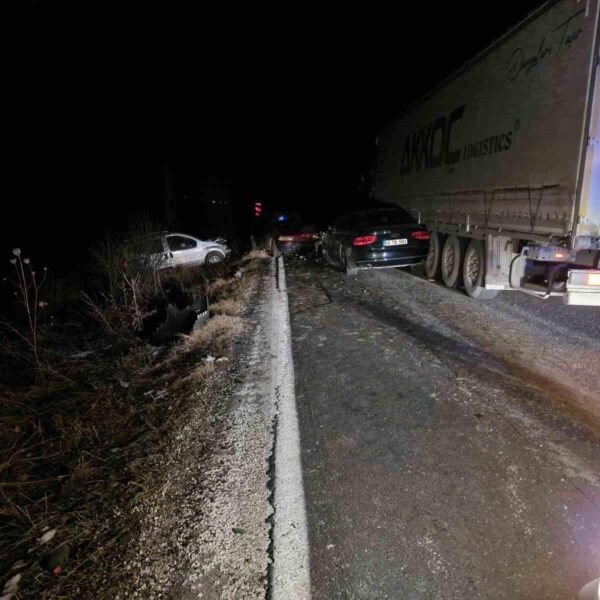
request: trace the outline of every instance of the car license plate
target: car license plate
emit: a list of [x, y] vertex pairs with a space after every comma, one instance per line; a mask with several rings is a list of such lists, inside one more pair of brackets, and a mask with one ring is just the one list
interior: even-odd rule
[[386, 246], [394, 246], [405, 245], [409, 242], [408, 241], [407, 237], [402, 239], [383, 240], [383, 245]]

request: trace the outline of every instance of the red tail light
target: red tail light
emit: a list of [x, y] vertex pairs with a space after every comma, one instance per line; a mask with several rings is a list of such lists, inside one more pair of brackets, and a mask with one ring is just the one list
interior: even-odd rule
[[430, 238], [429, 232], [420, 230], [416, 230], [418, 231], [414, 231], [411, 233], [411, 237], [418, 240], [429, 240]]
[[376, 241], [377, 237], [374, 235], [368, 235], [364, 236], [360, 236], [353, 239], [353, 245], [356, 246], [366, 246], [372, 244]]
[[283, 242], [301, 242], [312, 241], [318, 239], [319, 235], [318, 233], [310, 232], [305, 233], [301, 233], [288, 235], [282, 235], [278, 237], [278, 241]]

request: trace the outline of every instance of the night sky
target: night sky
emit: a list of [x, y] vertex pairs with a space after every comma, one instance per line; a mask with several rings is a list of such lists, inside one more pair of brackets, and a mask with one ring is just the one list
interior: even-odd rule
[[163, 164], [168, 162], [179, 207], [187, 201], [189, 218], [180, 228], [191, 233], [200, 229], [193, 216], [193, 201], [207, 175], [229, 180], [237, 218], [243, 220], [248, 203], [260, 199], [267, 207], [297, 209], [306, 220], [324, 223], [355, 198], [360, 175], [368, 166], [377, 130], [388, 120], [539, 5], [539, 1], [523, 0], [512, 10], [506, 2], [456, 3], [401, 2], [385, 9], [369, 3], [353, 9], [347, 4], [337, 10], [303, 4], [272, 7], [218, 3], [219, 9], [209, 8], [210, 3], [154, 4], [61, 3], [38, 0], [31, 5], [31, 36], [23, 51], [26, 62], [16, 69], [16, 112], [7, 118], [17, 131], [8, 167], [16, 189], [8, 200], [19, 216], [3, 220], [3, 253], [15, 245], [46, 253], [48, 262], [85, 252], [105, 230], [124, 230], [132, 213], [148, 212], [162, 219], [164, 189]]

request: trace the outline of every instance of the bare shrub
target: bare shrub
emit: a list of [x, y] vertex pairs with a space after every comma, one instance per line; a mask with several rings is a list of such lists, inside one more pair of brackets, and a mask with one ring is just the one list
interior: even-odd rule
[[158, 256], [162, 256], [156, 247], [156, 234], [160, 232], [160, 226], [147, 217], [143, 216], [134, 221], [127, 236], [122, 238], [108, 236], [93, 252], [97, 270], [104, 281], [104, 290], [96, 299], [88, 295], [85, 299], [91, 313], [107, 332], [114, 336], [120, 330], [141, 331], [144, 318], [148, 315], [152, 301], [163, 293]]
[[99, 300], [93, 298], [87, 294], [83, 294], [84, 302], [87, 306], [91, 317], [95, 319], [108, 334], [114, 336], [123, 336], [130, 332], [136, 333], [142, 331], [143, 321], [147, 314], [151, 296], [138, 277], [130, 277], [123, 273], [121, 289], [117, 297], [103, 294]]
[[[198, 431], [201, 438], [210, 433], [211, 409], [202, 385], [220, 363], [202, 360], [211, 355], [216, 357], [228, 351], [230, 340], [244, 333], [245, 321], [238, 315], [250, 288], [246, 275], [260, 260], [246, 261], [241, 277], [232, 277], [240, 263], [197, 270], [199, 288], [211, 287], [218, 296], [216, 315], [159, 358], [132, 332], [147, 308], [154, 284], [134, 269], [125, 269], [115, 257], [122, 257], [122, 250], [111, 245], [108, 258], [114, 262], [114, 278], [88, 304], [106, 330], [115, 334], [107, 341], [94, 328], [89, 339], [72, 339], [80, 330], [53, 339], [63, 359], [56, 367], [68, 373], [71, 379], [53, 377], [13, 387], [0, 378], [0, 498], [3, 504], [3, 523], [0, 538], [0, 571], [9, 572], [16, 558], [22, 560], [22, 597], [97, 597], [96, 591], [105, 585], [105, 572], [98, 567], [118, 564], [129, 535], [135, 535], [139, 517], [130, 510], [142, 495], [154, 487], [161, 468], [160, 456], [165, 453], [173, 431], [185, 421], [187, 411], [204, 403], [206, 429]], [[44, 565], [49, 553], [64, 544], [70, 545], [71, 553], [64, 567], [65, 577], [57, 577]], [[56, 538], [44, 547], [36, 541], [46, 531], [57, 528]], [[44, 337], [44, 347], [52, 340]]]
[[[22, 256], [20, 248], [12, 249], [13, 257], [9, 260], [14, 268], [14, 278], [6, 280], [14, 287], [13, 293], [18, 307], [23, 313], [26, 326], [20, 327], [4, 318], [0, 319], [0, 325], [13, 336], [22, 342], [29, 349], [34, 362], [39, 371], [44, 370], [39, 350], [39, 326], [42, 315], [49, 304], [41, 298], [42, 289], [46, 280], [47, 270], [44, 266], [41, 276], [33, 269], [30, 259]], [[18, 352], [14, 345], [8, 343], [7, 348], [14, 352]]]
[[193, 286], [201, 282], [208, 285], [208, 280], [204, 272], [203, 267], [195, 265], [181, 265], [168, 270], [163, 277], [167, 277], [170, 279], [174, 279], [184, 286], [189, 287]]

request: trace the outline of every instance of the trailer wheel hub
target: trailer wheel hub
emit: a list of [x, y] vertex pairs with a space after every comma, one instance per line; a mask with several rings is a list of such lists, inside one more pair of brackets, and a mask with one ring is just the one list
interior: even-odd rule
[[454, 269], [456, 258], [454, 249], [452, 246], [448, 246], [444, 255], [444, 268], [447, 273], [451, 273]]
[[434, 266], [435, 256], [435, 249], [431, 243], [428, 253], [427, 257], [426, 262], [428, 269], [429, 269], [433, 270]]
[[473, 287], [477, 282], [479, 277], [480, 271], [480, 264], [479, 257], [477, 252], [470, 252], [467, 258], [467, 275], [470, 283]]

